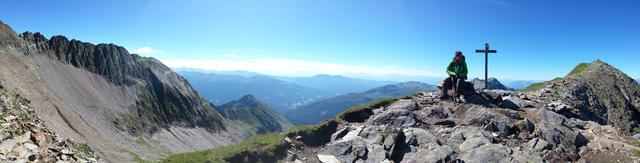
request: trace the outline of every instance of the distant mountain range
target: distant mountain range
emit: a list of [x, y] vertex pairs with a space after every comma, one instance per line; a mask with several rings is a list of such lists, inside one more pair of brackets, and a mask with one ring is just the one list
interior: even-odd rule
[[[503, 90], [515, 90], [512, 88], [510, 88], [503, 85], [498, 79], [492, 77], [487, 79], [488, 81], [487, 85], [488, 89], [492, 90], [496, 89]], [[471, 82], [476, 90], [479, 89], [484, 89], [485, 85], [485, 81], [477, 78], [474, 78]]]
[[405, 82], [400, 84], [387, 85], [369, 90], [364, 92], [346, 94], [315, 102], [299, 107], [298, 109], [287, 112], [285, 114], [293, 123], [298, 125], [305, 124], [314, 124], [325, 119], [331, 118], [349, 108], [355, 106], [366, 104], [376, 100], [387, 98], [397, 97], [421, 91], [434, 91], [438, 90], [436, 86], [418, 82]]
[[289, 82], [281, 80], [265, 75], [261, 75], [249, 77], [245, 77], [238, 75], [232, 75], [209, 73], [186, 71], [177, 72], [184, 77], [203, 97], [211, 102], [215, 105], [220, 105], [242, 97], [247, 94], [251, 94], [265, 103], [279, 111], [283, 111], [290, 110], [311, 102], [332, 97], [333, 95], [322, 90], [302, 86]]
[[235, 123], [236, 127], [249, 133], [255, 134], [259, 134], [275, 132], [282, 132], [294, 126], [286, 117], [279, 112], [263, 103], [251, 95], [247, 95], [236, 101], [232, 101], [228, 103], [218, 106], [218, 108], [223, 116]]
[[173, 71], [178, 72], [193, 72], [210, 73], [224, 75], [236, 75], [244, 77], [250, 77], [263, 75], [265, 75], [260, 73], [247, 71], [239, 70], [208, 70], [193, 68], [189, 68], [182, 67], [178, 68], [171, 68]]
[[224, 71], [206, 70], [186, 68], [175, 68], [177, 72], [190, 82], [191, 85], [204, 97], [215, 105], [219, 105], [239, 98], [247, 94], [251, 94], [265, 103], [270, 106], [281, 112], [291, 110], [308, 103], [336, 96], [342, 94], [365, 91], [369, 89], [395, 83], [396, 82], [370, 80], [322, 74], [309, 77], [286, 77], [278, 76], [274, 77], [253, 72], [241, 71]]
[[315, 76], [307, 77], [275, 77], [282, 80], [287, 81], [300, 85], [313, 88], [319, 89], [325, 91], [334, 95], [339, 95], [354, 92], [358, 92], [365, 91], [369, 89], [389, 84], [394, 84], [398, 82], [387, 81], [367, 80], [365, 79], [353, 78], [337, 75], [332, 75], [320, 74]]

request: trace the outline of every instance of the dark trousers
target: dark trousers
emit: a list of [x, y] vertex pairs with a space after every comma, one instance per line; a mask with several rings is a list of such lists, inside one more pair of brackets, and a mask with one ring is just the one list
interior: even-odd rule
[[460, 87], [463, 86], [464, 82], [466, 79], [467, 78], [452, 76], [450, 76], [444, 80], [442, 93], [446, 95], [447, 94], [447, 90], [449, 90], [455, 87], [456, 89], [456, 93], [457, 95], [461, 95], [463, 92], [463, 90], [458, 88], [462, 88]]

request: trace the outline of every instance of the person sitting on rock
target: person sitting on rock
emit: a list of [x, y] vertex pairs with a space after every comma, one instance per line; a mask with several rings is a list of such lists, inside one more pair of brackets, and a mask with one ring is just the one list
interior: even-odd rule
[[449, 90], [455, 87], [457, 92], [455, 94], [459, 95], [464, 91], [461, 89], [457, 89], [463, 86], [464, 82], [467, 78], [467, 75], [468, 71], [464, 56], [461, 51], [456, 51], [455, 56], [453, 60], [448, 66], [446, 70], [446, 71], [449, 76], [449, 77], [444, 80], [442, 91], [441, 99], [445, 99], [448, 98], [447, 90]]

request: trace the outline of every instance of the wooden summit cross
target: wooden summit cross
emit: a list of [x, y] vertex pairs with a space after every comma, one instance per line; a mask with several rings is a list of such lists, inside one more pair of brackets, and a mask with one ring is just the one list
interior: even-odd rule
[[484, 85], [484, 89], [487, 89], [488, 77], [487, 73], [488, 71], [488, 53], [497, 53], [497, 51], [495, 50], [489, 50], [489, 44], [487, 43], [485, 43], [485, 49], [483, 50], [477, 50], [474, 52], [479, 53], [485, 53], [485, 76]]

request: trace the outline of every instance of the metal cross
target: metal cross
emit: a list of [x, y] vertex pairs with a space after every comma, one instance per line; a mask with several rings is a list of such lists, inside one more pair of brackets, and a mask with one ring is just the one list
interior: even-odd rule
[[487, 89], [488, 77], [487, 73], [488, 71], [488, 53], [497, 53], [497, 51], [495, 50], [489, 50], [489, 44], [487, 43], [485, 43], [485, 49], [483, 50], [477, 50], [474, 52], [479, 53], [485, 53], [485, 74], [484, 89]]

